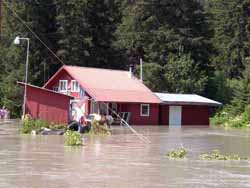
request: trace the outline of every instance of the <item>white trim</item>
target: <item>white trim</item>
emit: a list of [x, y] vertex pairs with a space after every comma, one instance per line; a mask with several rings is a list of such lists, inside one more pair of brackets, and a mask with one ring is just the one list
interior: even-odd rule
[[[140, 109], [140, 116], [145, 116], [143, 117], [147, 116], [147, 118], [150, 114], [150, 105], [148, 104], [141, 104]], [[142, 111], [143, 106], [144, 107], [147, 107], [148, 109], [147, 114], [143, 114]]]
[[79, 83], [75, 80], [71, 80], [71, 92], [79, 92], [80, 91], [80, 87]]
[[[68, 90], [68, 80], [59, 80], [59, 85], [58, 89], [59, 87], [59, 92], [67, 92]], [[61, 90], [61, 83], [66, 83], [66, 90]]]

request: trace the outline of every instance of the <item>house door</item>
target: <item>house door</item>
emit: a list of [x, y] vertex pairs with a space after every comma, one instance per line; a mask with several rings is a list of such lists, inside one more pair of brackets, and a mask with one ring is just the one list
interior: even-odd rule
[[169, 109], [169, 126], [181, 126], [182, 114], [182, 107], [180, 106], [170, 106]]

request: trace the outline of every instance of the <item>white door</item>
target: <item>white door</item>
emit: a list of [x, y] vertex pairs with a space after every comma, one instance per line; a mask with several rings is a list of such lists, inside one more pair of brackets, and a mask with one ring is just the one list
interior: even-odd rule
[[169, 126], [181, 126], [182, 112], [182, 107], [180, 106], [170, 106], [169, 109]]

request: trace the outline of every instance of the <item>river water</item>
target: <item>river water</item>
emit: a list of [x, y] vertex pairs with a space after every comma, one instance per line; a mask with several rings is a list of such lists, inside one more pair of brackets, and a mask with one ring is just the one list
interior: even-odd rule
[[[164, 188], [168, 187], [179, 188], [185, 187], [200, 188], [204, 187], [229, 188], [239, 188], [250, 187], [250, 162], [242, 161], [231, 162], [213, 161], [201, 161], [198, 156], [214, 149], [218, 149], [227, 154], [237, 153], [244, 156], [250, 156], [250, 132], [228, 131], [210, 128], [193, 127], [187, 128], [149, 127], [134, 127], [138, 132], [144, 134], [151, 142], [149, 145], [142, 142], [134, 135], [119, 127], [115, 128], [113, 136], [93, 137], [84, 138], [86, 144], [82, 147], [77, 148], [65, 147], [63, 144], [64, 141], [62, 136], [18, 136], [17, 123], [0, 123], [0, 187], [8, 188], [76, 188], [81, 187], [88, 188]], [[179, 148], [182, 145], [188, 149], [188, 159], [184, 160], [170, 160], [164, 155], [171, 149]]]

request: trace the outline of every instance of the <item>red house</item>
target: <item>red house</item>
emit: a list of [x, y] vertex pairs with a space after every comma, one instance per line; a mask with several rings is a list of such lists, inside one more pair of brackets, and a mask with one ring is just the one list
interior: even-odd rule
[[[65, 96], [72, 96], [70, 103], [75, 103], [79, 104], [83, 114], [99, 113], [102, 114], [112, 114], [111, 109], [117, 113], [122, 115], [128, 120], [130, 124], [137, 125], [157, 125], [159, 122], [159, 105], [161, 102], [142, 82], [132, 75], [132, 73], [128, 71], [111, 70], [105, 69], [89, 68], [73, 66], [64, 66], [58, 70], [50, 80], [45, 84], [41, 90], [44, 89], [58, 93]], [[29, 100], [27, 100], [27, 112], [31, 112], [33, 118], [38, 118], [33, 112], [35, 109], [29, 104]], [[53, 102], [60, 103], [68, 103], [69, 98], [62, 99], [58, 98]], [[48, 94], [47, 96], [47, 100], [53, 100]], [[40, 96], [35, 95], [39, 101]], [[55, 110], [54, 115], [59, 114]], [[70, 104], [68, 107], [68, 112], [70, 109]], [[29, 91], [32, 93], [33, 96], [33, 91]]]
[[[96, 113], [100, 114], [113, 115], [118, 114], [129, 123], [133, 125], [209, 125], [209, 109], [210, 105], [219, 105], [221, 104], [202, 97], [203, 101], [197, 101], [200, 96], [196, 96], [195, 100], [189, 101], [189, 97], [184, 97], [180, 100], [170, 101], [178, 95], [163, 94], [154, 93], [149, 89], [129, 71], [112, 70], [106, 69], [91, 68], [72, 66], [63, 66], [52, 76], [42, 88], [30, 85], [27, 85], [27, 92], [26, 111], [33, 118], [42, 119], [50, 122], [67, 123], [76, 105], [82, 115]], [[209, 100], [209, 102], [205, 101], [203, 100]]]

